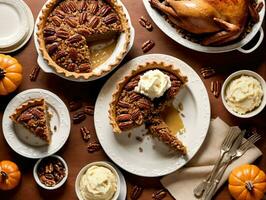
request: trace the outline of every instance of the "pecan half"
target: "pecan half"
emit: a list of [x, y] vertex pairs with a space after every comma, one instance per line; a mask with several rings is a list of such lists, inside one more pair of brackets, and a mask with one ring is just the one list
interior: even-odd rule
[[58, 27], [61, 25], [62, 21], [62, 19], [57, 16], [53, 16], [55, 17], [52, 17], [52, 24]]
[[49, 36], [44, 38], [44, 40], [46, 44], [50, 44], [56, 42], [57, 37], [53, 35], [54, 36]]
[[68, 5], [65, 3], [61, 3], [60, 8], [63, 12], [68, 13], [70, 12]]
[[30, 113], [25, 113], [21, 114], [21, 115], [18, 120], [20, 122], [28, 121], [29, 120], [33, 118], [33, 115]]
[[92, 16], [89, 21], [88, 26], [92, 28], [96, 28], [98, 25], [100, 21], [100, 19], [96, 16]]
[[62, 19], [66, 18], [65, 17], [65, 13], [61, 10], [57, 10], [59, 9], [55, 10], [55, 15]]
[[74, 70], [78, 67], [77, 64], [73, 63], [70, 63], [70, 64], [66, 66], [66, 69], [69, 71], [76, 71]]
[[85, 112], [81, 111], [77, 112], [73, 115], [73, 123], [76, 124], [80, 123], [86, 119], [86, 115]]
[[76, 43], [81, 41], [82, 40], [82, 36], [78, 34], [76, 34], [67, 39], [68, 42], [72, 43]]
[[56, 58], [57, 60], [62, 58], [63, 57], [67, 56], [67, 52], [63, 50], [61, 50], [56, 53]]
[[142, 44], [142, 48], [141, 46], [143, 52], [145, 53], [151, 50], [155, 45], [155, 44], [152, 40], [148, 40]]
[[129, 114], [121, 114], [117, 116], [116, 120], [119, 122], [130, 121], [132, 116]]
[[32, 70], [31, 74], [30, 75], [30, 81], [36, 81], [37, 78], [40, 71], [40, 67], [39, 66], [35, 66]]
[[68, 52], [69, 53], [69, 57], [70, 57], [72, 61], [76, 61], [78, 58], [78, 53], [76, 49], [75, 48], [71, 48]]
[[141, 114], [141, 111], [137, 108], [135, 109], [131, 112], [131, 116], [132, 120], [136, 120]]
[[116, 22], [117, 22], [118, 18], [116, 14], [114, 13], [110, 13], [112, 14], [107, 15], [103, 20], [105, 24], [110, 25], [108, 24], [112, 24]]
[[166, 193], [165, 189], [160, 189], [162, 190], [157, 191], [152, 194], [152, 199], [157, 200], [161, 200], [166, 197], [167, 193]]
[[124, 121], [126, 122], [122, 122], [117, 125], [119, 126], [121, 130], [125, 130], [133, 127], [134, 123], [133, 121]]
[[73, 11], [71, 12], [76, 12], [77, 8], [77, 6], [75, 2], [71, 1], [68, 3], [68, 6], [69, 10]]
[[63, 39], [67, 39], [69, 37], [69, 33], [66, 31], [61, 29], [56, 32], [56, 36]]
[[131, 93], [129, 97], [131, 102], [133, 102], [138, 101], [141, 97], [142, 96], [134, 92], [132, 94]]
[[56, 52], [59, 46], [59, 43], [55, 42], [49, 45], [47, 45], [47, 50], [49, 54], [52, 54]]
[[121, 100], [118, 102], [118, 105], [123, 108], [130, 108], [130, 104]]
[[143, 188], [139, 186], [135, 185], [132, 190], [130, 196], [131, 200], [137, 200], [141, 195], [143, 191]]
[[87, 37], [91, 34], [89, 30], [85, 28], [80, 28], [77, 30], [77, 34], [78, 33], [84, 36], [85, 37]]
[[147, 110], [150, 109], [150, 103], [147, 99], [143, 98], [141, 99], [137, 102], [137, 106], [141, 109]]
[[84, 126], [80, 128], [80, 132], [82, 136], [82, 139], [86, 142], [88, 142], [90, 139], [91, 135], [89, 130]]
[[94, 115], [94, 107], [92, 106], [85, 106], [84, 111], [87, 115]]
[[86, 0], [83, 0], [80, 5], [80, 9], [79, 7], [80, 12], [85, 11], [86, 11], [88, 6]]
[[84, 63], [80, 65], [79, 64], [78, 71], [79, 72], [91, 72], [91, 68], [89, 63]]
[[93, 142], [89, 143], [89, 145], [87, 147], [87, 149], [89, 153], [93, 153], [100, 150], [101, 149], [101, 145], [97, 142]]
[[133, 80], [135, 81], [130, 81], [125, 87], [126, 90], [129, 91], [133, 90], [138, 84], [139, 81], [137, 80]]
[[89, 5], [89, 10], [91, 14], [95, 15], [98, 9], [98, 2], [96, 1], [91, 1]]
[[108, 15], [111, 11], [112, 10], [111, 7], [106, 5], [107, 6], [105, 6], [102, 7], [98, 10], [97, 15], [104, 17]]
[[153, 30], [153, 26], [152, 25], [145, 17], [141, 16], [141, 18], [139, 18], [139, 21], [140, 25], [147, 29], [148, 31], [152, 31]]
[[85, 11], [83, 14], [82, 12], [79, 18], [79, 22], [80, 24], [84, 24], [87, 20], [87, 14]]
[[65, 19], [65, 22], [70, 26], [73, 28], [74, 28], [78, 25], [75, 19], [73, 18], [68, 17], [68, 18]]
[[69, 108], [70, 112], [71, 112], [75, 111], [82, 107], [82, 102], [78, 101], [70, 101], [69, 104]]
[[44, 36], [51, 36], [55, 34], [56, 32], [54, 28], [50, 27], [46, 27], [43, 32], [44, 34]]

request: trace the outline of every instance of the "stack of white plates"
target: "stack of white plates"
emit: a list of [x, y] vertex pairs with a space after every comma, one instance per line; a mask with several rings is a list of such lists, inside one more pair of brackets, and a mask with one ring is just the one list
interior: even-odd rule
[[8, 53], [13, 52], [19, 49], [25, 45], [30, 38], [33, 31], [34, 25], [34, 19], [31, 10], [23, 0], [0, 0], [0, 53]]

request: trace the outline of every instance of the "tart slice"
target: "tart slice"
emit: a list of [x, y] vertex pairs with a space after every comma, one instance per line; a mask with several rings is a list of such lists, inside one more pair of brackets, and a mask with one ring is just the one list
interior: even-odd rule
[[167, 127], [167, 126], [160, 117], [158, 125], [158, 117], [167, 105], [171, 104], [174, 98], [177, 94], [182, 86], [187, 82], [187, 77], [181, 75], [180, 70], [171, 65], [166, 64], [162, 62], [150, 62], [140, 66], [135, 70], [132, 71], [130, 75], [126, 76], [122, 81], [118, 83], [117, 88], [112, 98], [112, 102], [110, 103], [109, 116], [114, 133], [119, 133], [145, 124], [148, 129], [152, 130], [151, 134], [155, 136], [160, 140], [171, 147], [173, 149], [185, 154], [186, 152], [185, 148], [179, 140], [175, 136], [170, 135], [170, 131], [164, 131], [163, 135], [158, 127], [162, 126]]
[[48, 111], [47, 109], [47, 105], [43, 98], [39, 98], [41, 99], [32, 99], [24, 103], [19, 107], [18, 107], [14, 113], [10, 116], [11, 120], [18, 124], [21, 124], [33, 134], [48, 144], [51, 142], [51, 135], [52, 133], [50, 129], [50, 120], [51, 116]]

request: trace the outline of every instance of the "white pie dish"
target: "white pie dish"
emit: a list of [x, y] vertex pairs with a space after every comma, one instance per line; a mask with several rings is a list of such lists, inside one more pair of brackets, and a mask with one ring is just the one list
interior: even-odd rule
[[[243, 53], [250, 53], [254, 51], [259, 47], [262, 42], [264, 37], [264, 33], [262, 27], [261, 28], [265, 13], [265, 2], [264, 0], [260, 0], [257, 2], [263, 2], [263, 6], [264, 5], [262, 9], [259, 13], [260, 18], [259, 22], [254, 25], [251, 32], [246, 35], [243, 39], [235, 43], [224, 46], [216, 47], [204, 46], [200, 44], [190, 41], [189, 40], [184, 38], [177, 32], [175, 28], [171, 26], [159, 12], [150, 6], [149, 0], [143, 0], [144, 5], [148, 13], [154, 22], [162, 31], [176, 42], [190, 49], [201, 52], [210, 53], [219, 53], [228, 52], [230, 51], [237, 50]], [[260, 35], [258, 40], [254, 46], [249, 49], [244, 49], [243, 47], [247, 44], [255, 37], [258, 32]]]
[[[265, 81], [258, 73], [248, 70], [240, 70], [230, 75], [224, 82], [222, 87], [221, 92], [222, 101], [224, 106], [227, 110], [229, 112], [233, 115], [240, 118], [250, 118], [255, 116], [259, 114], [264, 108], [266, 104], [266, 85]], [[237, 113], [227, 104], [225, 96], [225, 92], [227, 87], [234, 79], [238, 78], [243, 75], [245, 75], [253, 77], [257, 80], [258, 80], [262, 88], [264, 94], [262, 98], [262, 100], [259, 106], [254, 109], [254, 110], [249, 112], [245, 114], [241, 114]]]
[[117, 182], [117, 188], [116, 192], [111, 200], [117, 200], [119, 198], [121, 185], [121, 180], [119, 175], [117, 171], [114, 166], [110, 164], [107, 162], [101, 161], [97, 161], [99, 162], [93, 162], [88, 164], [81, 169], [78, 174], [76, 178], [75, 185], [75, 191], [77, 196], [79, 200], [87, 200], [83, 198], [80, 191], [80, 182], [82, 177], [89, 168], [93, 166], [101, 166], [105, 167], [110, 170], [111, 170], [114, 175], [115, 175]]
[[[102, 64], [94, 69], [93, 68], [93, 73], [94, 75], [87, 79], [82, 78], [84, 77], [76, 78], [72, 77], [74, 76], [66, 76], [62, 73], [60, 73], [56, 72], [55, 68], [49, 66], [47, 62], [43, 57], [41, 52], [40, 51], [39, 47], [40, 47], [37, 36], [38, 30], [39, 19], [42, 13], [42, 11], [38, 14], [35, 25], [34, 32], [34, 39], [35, 47], [37, 51], [38, 55], [37, 62], [44, 72], [56, 74], [56, 75], [68, 80], [78, 82], [86, 82], [96, 80], [103, 77], [109, 73], [113, 70], [121, 63], [123, 59], [127, 54], [129, 52], [133, 45], [135, 35], [135, 31], [133, 26], [132, 25], [130, 17], [128, 12], [126, 8], [120, 0], [117, 0], [117, 3], [122, 7], [128, 21], [128, 24], [130, 28], [129, 38], [129, 42], [126, 53], [124, 54], [123, 54], [122, 58], [118, 64], [117, 60], [118, 57], [121, 53], [121, 49], [123, 49], [126, 42], [128, 41], [125, 33], [121, 33], [119, 37], [118, 38], [117, 44], [115, 49], [111, 56]], [[51, 0], [48, 0], [44, 5], [42, 9], [48, 4], [49, 4]], [[112, 64], [113, 63], [117, 63], [117, 65], [112, 65]], [[111, 66], [113, 67], [110, 70], [109, 66]]]
[[44, 189], [49, 190], [54, 190], [60, 188], [66, 181], [68, 177], [68, 167], [66, 161], [61, 157], [57, 155], [53, 155], [49, 156], [50, 157], [56, 158], [56, 159], [60, 160], [63, 165], [64, 165], [65, 169], [65, 175], [63, 179], [57, 184], [55, 186], [49, 187], [42, 183], [39, 178], [37, 172], [38, 167], [42, 160], [48, 158], [48, 157], [42, 158], [38, 160], [35, 164], [33, 169], [33, 173], [34, 179], [39, 186]]

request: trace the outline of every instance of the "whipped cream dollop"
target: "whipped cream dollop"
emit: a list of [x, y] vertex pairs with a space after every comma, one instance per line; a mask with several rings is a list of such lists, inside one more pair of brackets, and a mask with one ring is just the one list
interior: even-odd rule
[[92, 166], [87, 170], [85, 174], [81, 177], [80, 186], [81, 195], [83, 196], [84, 200], [111, 200], [115, 194], [117, 189], [117, 178], [113, 172], [109, 169], [103, 166]]
[[225, 99], [229, 107], [230, 107], [236, 112], [240, 114], [245, 114], [253, 110], [261, 104], [263, 93], [262, 87], [258, 80], [253, 77], [245, 75], [242, 75], [242, 76], [234, 80], [230, 83], [226, 89], [225, 94]]
[[144, 95], [148, 97], [153, 100], [154, 98], [158, 98], [162, 96], [165, 92], [167, 90], [171, 87], [171, 81], [169, 76], [160, 71], [161, 70], [155, 69], [157, 70], [150, 70], [146, 72], [141, 76], [137, 86], [134, 89], [134, 91]]

